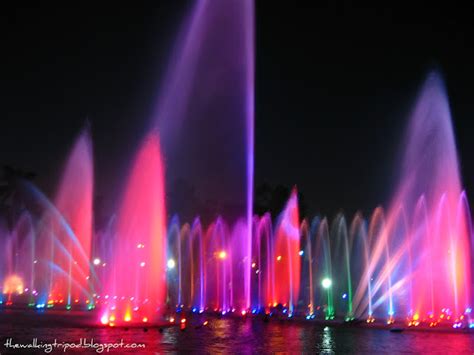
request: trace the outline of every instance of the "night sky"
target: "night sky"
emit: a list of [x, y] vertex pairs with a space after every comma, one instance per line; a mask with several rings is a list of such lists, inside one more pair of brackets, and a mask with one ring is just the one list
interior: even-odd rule
[[[470, 139], [474, 129], [474, 43], [473, 2], [446, 2], [441, 6], [429, 1], [423, 6], [381, 3], [364, 7], [348, 1], [312, 2], [306, 5], [289, 2], [256, 1], [256, 97], [255, 156], [256, 186], [266, 181], [272, 184], [296, 185], [304, 195], [310, 214], [320, 212], [332, 216], [341, 209], [350, 215], [360, 208], [367, 214], [379, 204], [387, 204], [395, 182], [397, 157], [405, 124], [419, 86], [430, 69], [438, 68], [444, 76], [450, 99], [464, 184], [472, 201], [474, 197], [474, 142]], [[173, 42], [191, 4], [184, 1], [165, 1], [134, 8], [81, 3], [64, 7], [9, 8], [2, 11], [1, 99], [0, 164], [7, 164], [38, 173], [37, 184], [49, 194], [53, 194], [69, 149], [86, 120], [90, 122], [94, 145], [97, 195], [106, 195], [111, 205], [123, 181], [124, 173], [139, 142], [149, 125]]]

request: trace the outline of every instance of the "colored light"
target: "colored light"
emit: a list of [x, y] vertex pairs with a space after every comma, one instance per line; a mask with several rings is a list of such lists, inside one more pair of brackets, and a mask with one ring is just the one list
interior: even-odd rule
[[256, 263], [254, 261], [251, 265], [252, 268], [255, 268], [256, 267]]
[[184, 318], [183, 319], [182, 317], [181, 322], [183, 325], [186, 321], [186, 319]]
[[145, 267], [146, 263], [142, 261], [140, 264], [140, 268], [141, 266], [142, 268]]
[[218, 257], [221, 259], [225, 259], [227, 256], [227, 255], [226, 251], [221, 251], [218, 253]]
[[101, 318], [101, 323], [105, 325], [106, 324], [108, 323], [108, 319], [107, 315], [103, 315]]
[[325, 289], [329, 289], [332, 285], [332, 280], [329, 278], [324, 278], [321, 283], [323, 288]]
[[277, 261], [281, 261], [282, 260], [282, 256], [280, 255], [278, 256], [277, 257]]
[[342, 299], [346, 299], [347, 298], [347, 294], [345, 292], [342, 296]]
[[174, 269], [176, 265], [176, 264], [174, 259], [170, 259], [167, 261], [167, 265], [168, 269]]
[[11, 275], [6, 278], [4, 282], [3, 289], [3, 293], [6, 294], [19, 294], [19, 295], [23, 294], [24, 290], [24, 286], [23, 281], [19, 276], [15, 275]]
[[146, 323], [147, 321], [148, 323], [148, 318], [147, 317], [143, 317], [142, 321]]
[[97, 264], [98, 266], [101, 262], [100, 258], [96, 258], [93, 260], [93, 264], [97, 266]]
[[299, 256], [303, 256], [304, 254], [304, 250], [300, 250], [299, 252]]

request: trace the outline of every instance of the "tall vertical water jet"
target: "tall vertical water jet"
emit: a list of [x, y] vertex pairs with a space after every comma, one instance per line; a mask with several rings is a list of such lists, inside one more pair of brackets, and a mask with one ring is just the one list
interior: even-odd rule
[[[250, 270], [252, 249], [253, 187], [254, 163], [254, 63], [255, 59], [254, 38], [254, 0], [237, 0], [221, 1], [197, 0], [180, 33], [162, 84], [154, 118], [153, 126], [159, 128], [164, 152], [167, 158], [168, 186], [179, 178], [192, 176], [192, 184], [206, 199], [217, 201], [217, 213], [227, 218], [236, 219], [246, 215], [247, 233], [242, 236], [239, 248], [243, 249], [245, 268], [244, 284], [240, 286], [245, 290], [246, 308], [250, 308]], [[182, 202], [171, 199], [170, 204], [178, 214]]]
[[[402, 175], [393, 205], [404, 204], [409, 211], [413, 211], [419, 196], [425, 195], [430, 233], [424, 245], [425, 255], [419, 253], [413, 257], [423, 258], [423, 262], [419, 263], [419, 270], [414, 270], [414, 297], [420, 309], [414, 309], [413, 312], [440, 312], [441, 308], [448, 308], [458, 317], [470, 303], [470, 282], [466, 283], [461, 280], [470, 279], [470, 238], [469, 231], [466, 227], [471, 221], [467, 221], [465, 213], [459, 214], [458, 203], [462, 191], [458, 160], [447, 95], [440, 75], [432, 72], [425, 82], [410, 120], [405, 143], [406, 148], [402, 168]], [[435, 310], [424, 300], [420, 300], [418, 295], [422, 292], [416, 281], [428, 274], [435, 274], [434, 287], [446, 290], [441, 294], [435, 292], [434, 299]], [[420, 227], [416, 226], [412, 234]]]
[[93, 230], [93, 194], [94, 178], [92, 146], [89, 130], [87, 127], [78, 137], [72, 149], [64, 169], [55, 200], [55, 206], [67, 222], [77, 240], [73, 240], [67, 230], [60, 228], [56, 229], [58, 249], [64, 248], [55, 253], [55, 264], [66, 273], [67, 277], [63, 275], [58, 275], [50, 293], [55, 297], [64, 298], [69, 306], [74, 301], [82, 298], [81, 289], [90, 289], [89, 283], [93, 281], [90, 275], [90, 264], [91, 242]]
[[[465, 208], [466, 203], [460, 203], [463, 199], [458, 160], [447, 95], [440, 75], [435, 72], [429, 75], [422, 87], [411, 115], [403, 145], [403, 151], [398, 184], [386, 214], [385, 220], [378, 231], [369, 236], [369, 263], [365, 271], [366, 281], [360, 284], [357, 295], [359, 302], [364, 288], [369, 287], [369, 298], [374, 307], [383, 303], [388, 303], [388, 316], [408, 316], [416, 324], [426, 318], [435, 321], [444, 317], [458, 319], [471, 304], [471, 262], [470, 247], [471, 233], [469, 215]], [[438, 288], [444, 292], [435, 292]]]
[[159, 141], [156, 135], [152, 133], [146, 138], [138, 152], [130, 173], [122, 201], [116, 224], [116, 234], [113, 258], [109, 266], [109, 279], [104, 288], [104, 296], [107, 306], [102, 315], [101, 322], [111, 324], [129, 322], [150, 322], [158, 317], [157, 311], [162, 312], [166, 293], [165, 261], [166, 251], [166, 221], [164, 179], [164, 169]]

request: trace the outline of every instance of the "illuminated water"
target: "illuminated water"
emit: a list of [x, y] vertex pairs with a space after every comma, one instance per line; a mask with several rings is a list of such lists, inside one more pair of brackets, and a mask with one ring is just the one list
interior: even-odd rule
[[[474, 337], [469, 334], [444, 333], [441, 338], [439, 333], [430, 333], [415, 331], [400, 333], [392, 333], [386, 330], [347, 328], [326, 328], [315, 325], [290, 322], [275, 322], [265, 323], [261, 321], [218, 319], [210, 320], [209, 326], [198, 328], [190, 324], [183, 332], [179, 327], [166, 328], [161, 332], [157, 329], [130, 328], [126, 331], [122, 328], [84, 328], [38, 324], [38, 317], [29, 320], [23, 319], [12, 325], [7, 325], [6, 316], [0, 313], [0, 353], [18, 354], [18, 351], [7, 352], [3, 345], [8, 337], [16, 342], [25, 344], [36, 338], [44, 343], [51, 342], [55, 339], [59, 342], [78, 342], [80, 338], [94, 339], [95, 343], [115, 343], [123, 339], [124, 343], [145, 343], [145, 349], [140, 349], [139, 353], [148, 354], [179, 352], [220, 353], [236, 353], [241, 354], [282, 352], [287, 353], [349, 353], [353, 354], [382, 353], [444, 353], [471, 354], [474, 347]], [[110, 354], [133, 353], [129, 350], [110, 350]], [[30, 325], [25, 328], [25, 321]]]
[[[229, 7], [203, 0], [196, 3], [178, 50], [179, 58], [169, 72], [159, 99], [156, 121], [143, 140], [126, 174], [116, 177], [123, 185], [118, 205], [105, 230], [94, 229], [92, 201], [94, 184], [92, 145], [87, 129], [80, 134], [67, 160], [54, 198], [50, 200], [30, 182], [20, 178], [14, 181], [18, 208], [0, 217], [0, 279], [2, 286], [0, 308], [27, 307], [40, 310], [94, 311], [95, 323], [110, 328], [120, 325], [146, 325], [164, 322], [174, 324], [175, 317], [184, 313], [245, 316], [249, 313], [275, 315], [286, 318], [351, 321], [357, 319], [370, 324], [395, 324], [403, 327], [474, 328], [472, 289], [472, 222], [469, 205], [462, 185], [447, 93], [439, 73], [431, 73], [421, 87], [408, 120], [406, 136], [401, 139], [400, 160], [390, 157], [398, 177], [390, 199], [367, 216], [357, 213], [353, 216], [318, 216], [302, 219], [298, 207], [298, 190], [294, 187], [280, 215], [253, 216], [253, 7], [251, 1], [233, 1]], [[209, 180], [220, 200], [231, 200], [241, 207], [239, 214], [218, 216], [211, 222], [202, 222], [198, 211], [188, 220], [178, 214], [168, 216], [166, 182], [170, 172], [184, 172], [191, 181]], [[222, 142], [210, 144], [211, 150], [230, 153], [215, 159], [205, 153], [195, 154], [209, 137], [218, 137]], [[182, 139], [175, 135], [184, 130], [191, 135]], [[232, 328], [238, 321], [218, 321]], [[225, 185], [227, 173], [235, 184]], [[299, 324], [288, 327], [298, 335]], [[315, 157], [307, 163], [318, 165]], [[223, 26], [221, 31], [212, 31], [218, 25]], [[187, 160], [185, 171], [179, 164]], [[199, 159], [205, 160], [206, 166], [199, 165]]]

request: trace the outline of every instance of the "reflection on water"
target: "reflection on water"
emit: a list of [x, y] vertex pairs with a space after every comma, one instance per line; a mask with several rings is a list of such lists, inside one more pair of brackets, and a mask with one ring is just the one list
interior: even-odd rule
[[[109, 343], [120, 342], [122, 338], [124, 343], [144, 343], [147, 349], [133, 350], [122, 349], [109, 351], [116, 354], [129, 353], [151, 354], [175, 352], [232, 353], [244, 354], [277, 352], [288, 353], [322, 353], [326, 354], [341, 353], [424, 353], [428, 352], [459, 353], [471, 353], [474, 348], [474, 335], [468, 334], [417, 332], [391, 333], [387, 330], [323, 327], [308, 323], [271, 321], [267, 324], [260, 320], [228, 319], [210, 319], [207, 326], [202, 326], [202, 320], [189, 320], [186, 328], [173, 327], [162, 329], [146, 328], [65, 328], [52, 323], [49, 327], [33, 325], [26, 320], [17, 320], [9, 324], [5, 322], [0, 311], [0, 320], [1, 354], [18, 354], [27, 352], [6, 349], [4, 345], [6, 339], [11, 338], [18, 343], [29, 343], [36, 337], [40, 343], [53, 342], [55, 338], [59, 342], [78, 342], [80, 338], [92, 339], [97, 343]], [[61, 353], [57, 349], [54, 353]]]

